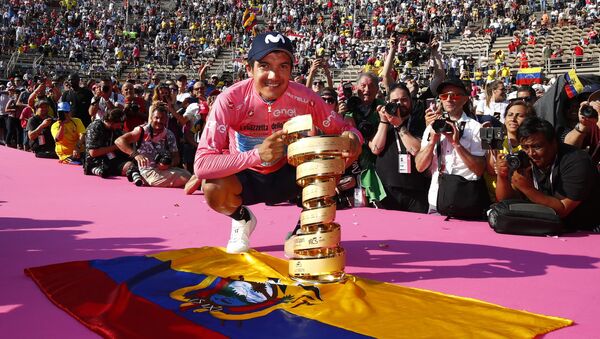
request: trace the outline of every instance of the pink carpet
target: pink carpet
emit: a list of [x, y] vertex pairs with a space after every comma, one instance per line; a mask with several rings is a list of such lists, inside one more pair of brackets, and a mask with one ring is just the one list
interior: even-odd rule
[[[50, 303], [23, 273], [23, 268], [61, 262], [150, 253], [171, 249], [206, 246], [224, 246], [229, 236], [229, 220], [209, 210], [202, 195], [185, 196], [181, 189], [137, 188], [123, 178], [105, 179], [83, 175], [80, 167], [59, 164], [54, 160], [35, 159], [32, 154], [0, 147], [0, 186], [0, 332], [8, 338], [93, 338], [97, 336]], [[486, 223], [446, 221], [441, 217], [363, 208], [338, 212], [337, 220], [343, 227], [343, 245], [348, 253], [346, 272], [367, 278], [479, 299], [512, 308], [573, 319], [576, 325], [547, 334], [544, 338], [590, 338], [598, 336], [600, 307], [600, 235], [577, 234], [561, 237], [527, 237], [495, 234]], [[252, 238], [253, 248], [283, 258], [283, 239], [298, 219], [299, 209], [293, 206], [272, 207], [257, 205], [252, 208], [260, 222]]]

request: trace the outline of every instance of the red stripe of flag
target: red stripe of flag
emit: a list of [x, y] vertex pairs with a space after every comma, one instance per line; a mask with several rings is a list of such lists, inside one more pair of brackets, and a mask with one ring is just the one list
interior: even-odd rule
[[[118, 285], [104, 273], [89, 266], [88, 262], [74, 262], [26, 269], [25, 273], [33, 279], [47, 297], [55, 304], [90, 329], [106, 338], [227, 338], [221, 334], [203, 327], [155, 304], [131, 293], [125, 284]], [[65, 288], [64, 281], [71, 281], [90, 286], [90, 289]], [[55, 271], [55, 266], [60, 266], [60, 272]]]

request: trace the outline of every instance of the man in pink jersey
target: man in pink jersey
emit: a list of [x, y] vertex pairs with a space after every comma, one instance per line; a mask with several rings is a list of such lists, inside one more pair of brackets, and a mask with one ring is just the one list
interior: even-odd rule
[[256, 218], [246, 206], [262, 202], [273, 204], [286, 201], [296, 196], [301, 190], [295, 183], [295, 168], [286, 163], [283, 123], [296, 115], [311, 114], [314, 126], [325, 134], [340, 134], [351, 139], [351, 150], [345, 155], [348, 164], [359, 156], [362, 138], [357, 130], [345, 122], [314, 92], [300, 84], [290, 81], [293, 65], [293, 45], [287, 37], [277, 32], [266, 32], [255, 37], [248, 55], [247, 71], [250, 78], [235, 84], [219, 95], [213, 105], [197, 149], [194, 167], [196, 176], [204, 180], [202, 186], [207, 202], [212, 209], [232, 218], [231, 236], [227, 246], [228, 253], [248, 252], [249, 238], [256, 225]]

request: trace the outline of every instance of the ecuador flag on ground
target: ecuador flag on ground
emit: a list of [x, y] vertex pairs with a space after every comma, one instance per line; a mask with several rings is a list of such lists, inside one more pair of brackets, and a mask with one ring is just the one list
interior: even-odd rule
[[514, 310], [476, 300], [384, 283], [351, 276], [345, 283], [317, 285], [299, 285], [287, 277], [287, 261], [254, 251], [240, 255], [227, 254], [222, 249], [207, 247], [164, 252], [155, 255], [123, 257], [109, 260], [80, 261], [27, 269], [25, 271], [54, 303], [92, 330], [107, 338], [351, 338], [375, 337], [380, 338], [418, 338], [427, 337], [450, 338], [530, 338], [572, 324], [570, 320]]
[[534, 68], [520, 68], [516, 76], [516, 85], [523, 85], [542, 84], [542, 67], [536, 67]]

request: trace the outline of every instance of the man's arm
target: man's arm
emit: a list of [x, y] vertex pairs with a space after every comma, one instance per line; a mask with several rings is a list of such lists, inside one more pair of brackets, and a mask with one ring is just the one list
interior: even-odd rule
[[[429, 168], [434, 156], [434, 152], [436, 144], [440, 139], [440, 134], [435, 133], [429, 125], [425, 130], [421, 144], [421, 148], [417, 154], [415, 158], [415, 162], [416, 166], [418, 172], [423, 172]], [[424, 141], [428, 139], [430, 141]]]
[[529, 201], [552, 208], [560, 218], [565, 218], [582, 202], [564, 197], [559, 198], [545, 194], [534, 187], [531, 177], [531, 168], [529, 168], [527, 173], [523, 174], [517, 171], [514, 172], [512, 178], [512, 183], [514, 187], [525, 195]]
[[142, 128], [134, 128], [133, 131], [126, 133], [115, 140], [116, 146], [123, 152], [138, 163], [139, 167], [146, 167], [150, 164], [150, 160], [144, 155], [138, 153], [133, 149], [132, 145], [138, 141], [141, 136]]
[[444, 67], [441, 54], [438, 49], [439, 49], [439, 42], [434, 38], [430, 44], [431, 56], [434, 62], [434, 69], [432, 79], [430, 83], [430, 89], [432, 93], [439, 94], [436, 91], [437, 87], [445, 78], [445, 74]]
[[383, 79], [382, 81], [386, 92], [389, 92], [389, 87], [394, 81], [391, 75], [391, 71], [393, 66], [397, 48], [397, 38], [392, 36], [388, 42], [388, 52], [385, 59], [382, 71]]

